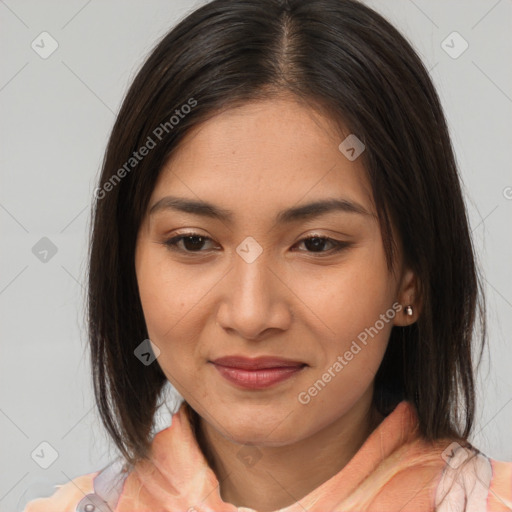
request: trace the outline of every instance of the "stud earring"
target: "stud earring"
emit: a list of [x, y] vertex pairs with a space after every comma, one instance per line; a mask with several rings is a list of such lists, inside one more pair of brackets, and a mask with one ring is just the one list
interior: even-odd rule
[[411, 305], [407, 305], [405, 308], [405, 314], [408, 316], [413, 316], [413, 309]]

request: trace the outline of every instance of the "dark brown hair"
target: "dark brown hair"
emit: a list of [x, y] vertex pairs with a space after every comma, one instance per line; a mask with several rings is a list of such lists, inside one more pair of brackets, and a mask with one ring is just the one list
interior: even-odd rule
[[[422, 437], [467, 439], [472, 428], [475, 408], [473, 353], [485, 345], [485, 309], [457, 167], [440, 101], [424, 66], [406, 39], [380, 15], [355, 0], [214, 0], [189, 14], [160, 41], [140, 69], [123, 102], [109, 140], [92, 214], [88, 292], [88, 323], [95, 396], [103, 424], [124, 457], [132, 463], [147, 456], [155, 413], [166, 378], [158, 364], [143, 365], [133, 352], [148, 337], [137, 286], [134, 261], [136, 237], [160, 170], [191, 129], [220, 111], [248, 102], [289, 94], [349, 128], [366, 146], [362, 157], [373, 192], [389, 268], [392, 272], [399, 241], [406, 262], [419, 278], [422, 310], [418, 321], [409, 327], [393, 327], [386, 353], [375, 380], [374, 404], [386, 416], [404, 398], [416, 405]], [[149, 136], [156, 144], [141, 160], [129, 161], [147, 141]], [[158, 141], [154, 131], [166, 127]], [[400, 241], [393, 239], [391, 226], [395, 228]]]

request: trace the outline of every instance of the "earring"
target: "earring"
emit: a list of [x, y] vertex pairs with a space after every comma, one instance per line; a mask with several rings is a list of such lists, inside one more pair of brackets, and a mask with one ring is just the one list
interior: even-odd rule
[[407, 305], [405, 308], [405, 314], [408, 316], [413, 316], [413, 309], [411, 305]]

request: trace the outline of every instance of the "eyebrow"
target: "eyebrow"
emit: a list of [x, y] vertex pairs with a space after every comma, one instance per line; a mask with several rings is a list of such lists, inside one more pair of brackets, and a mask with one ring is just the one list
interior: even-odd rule
[[[372, 216], [361, 204], [345, 199], [340, 199], [332, 198], [330, 199], [320, 200], [302, 205], [289, 208], [278, 213], [275, 219], [275, 223], [282, 224], [287, 224], [301, 220], [305, 220], [336, 211], [341, 212]], [[232, 211], [224, 209], [207, 202], [200, 200], [196, 200], [171, 196], [167, 196], [157, 201], [150, 209], [149, 215], [153, 215], [157, 212], [168, 209], [201, 216], [228, 222], [232, 222], [234, 215]]]

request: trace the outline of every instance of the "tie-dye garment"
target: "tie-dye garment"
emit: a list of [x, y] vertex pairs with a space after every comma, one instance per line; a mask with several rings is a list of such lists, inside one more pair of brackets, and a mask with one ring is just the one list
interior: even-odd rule
[[[449, 440], [428, 443], [419, 436], [416, 410], [410, 402], [402, 401], [380, 424], [341, 471], [299, 500], [278, 512], [371, 512], [512, 512], [512, 463], [490, 459], [471, 446], [463, 447]], [[257, 512], [251, 508], [237, 507], [222, 500], [217, 478], [205, 459], [196, 441], [183, 403], [173, 417], [171, 426], [157, 433], [152, 442], [152, 458], [127, 471], [119, 459], [100, 471], [79, 477], [59, 487], [51, 497], [32, 500], [23, 512]]]

